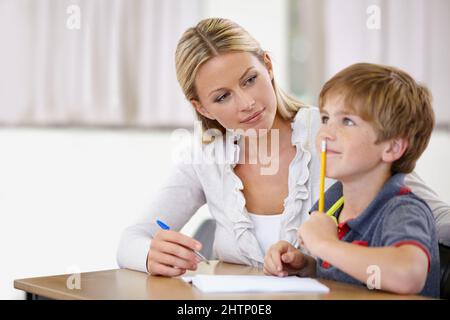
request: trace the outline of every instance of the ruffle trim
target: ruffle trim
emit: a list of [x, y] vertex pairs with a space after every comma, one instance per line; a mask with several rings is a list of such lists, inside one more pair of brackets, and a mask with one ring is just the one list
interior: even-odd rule
[[301, 214], [303, 206], [307, 205], [311, 205], [310, 197], [311, 193], [307, 186], [308, 181], [310, 178], [310, 163], [312, 158], [310, 141], [311, 139], [311, 131], [312, 111], [310, 107], [305, 107], [299, 110], [291, 126], [293, 130], [292, 137], [292, 143], [297, 149], [297, 153], [289, 168], [289, 176], [288, 180], [290, 192], [284, 202], [285, 209], [280, 232], [280, 239], [285, 240], [298, 247], [297, 233], [298, 227], [304, 218]]
[[[239, 144], [234, 142], [240, 140], [241, 136], [235, 136], [235, 139], [230, 139], [225, 142], [227, 148], [234, 150], [235, 157], [233, 163], [224, 166], [223, 179], [225, 185], [223, 190], [232, 190], [231, 198], [226, 202], [228, 205], [227, 211], [233, 224], [233, 230], [238, 249], [241, 255], [247, 259], [247, 263], [255, 267], [262, 268], [264, 261], [264, 255], [256, 238], [256, 237], [252, 231], [254, 227], [252, 222], [245, 207], [246, 201], [242, 191], [244, 188], [242, 181], [235, 173], [233, 169], [239, 160], [240, 149]], [[228, 144], [232, 142], [232, 146]]]

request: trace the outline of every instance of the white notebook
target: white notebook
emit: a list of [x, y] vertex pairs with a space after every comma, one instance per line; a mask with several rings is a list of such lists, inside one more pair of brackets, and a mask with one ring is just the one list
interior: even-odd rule
[[250, 275], [246, 276], [242, 275], [196, 275], [190, 277], [186, 276], [181, 278], [186, 282], [190, 282], [200, 290], [203, 292], [212, 293], [258, 292], [294, 292], [317, 293], [329, 293], [329, 288], [313, 278], [302, 278], [294, 276], [285, 277], [267, 276], [254, 276]]

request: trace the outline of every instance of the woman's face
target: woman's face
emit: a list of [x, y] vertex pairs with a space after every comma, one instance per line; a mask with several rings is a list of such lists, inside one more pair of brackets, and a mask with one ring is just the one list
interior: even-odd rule
[[271, 129], [275, 117], [277, 106], [275, 93], [271, 81], [273, 77], [270, 58], [266, 55], [264, 64], [252, 54], [247, 52], [238, 52], [225, 54], [212, 58], [200, 67], [195, 80], [195, 84], [199, 100], [190, 100], [198, 112], [209, 119], [216, 120], [227, 129], [241, 129], [245, 131], [249, 129]]

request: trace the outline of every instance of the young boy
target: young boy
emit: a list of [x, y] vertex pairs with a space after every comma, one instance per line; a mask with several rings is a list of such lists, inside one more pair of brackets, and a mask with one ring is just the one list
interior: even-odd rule
[[281, 242], [272, 248], [265, 262], [265, 271], [270, 274], [285, 275], [295, 272], [305, 276], [313, 276], [351, 283], [403, 294], [419, 294], [439, 298], [439, 257], [437, 237], [432, 212], [426, 204], [403, 185], [404, 175], [414, 169], [417, 160], [427, 146], [434, 124], [434, 116], [431, 104], [431, 96], [426, 88], [418, 84], [403, 71], [390, 67], [364, 63], [350, 66], [337, 74], [325, 84], [319, 96], [319, 108], [321, 113], [322, 125], [317, 136], [318, 151], [323, 140], [327, 141], [326, 176], [340, 181], [329, 188], [325, 195], [325, 211], [334, 216], [336, 221], [326, 214], [317, 211], [317, 203], [313, 208], [309, 219], [299, 227], [299, 243], [311, 256], [303, 254], [286, 242]]

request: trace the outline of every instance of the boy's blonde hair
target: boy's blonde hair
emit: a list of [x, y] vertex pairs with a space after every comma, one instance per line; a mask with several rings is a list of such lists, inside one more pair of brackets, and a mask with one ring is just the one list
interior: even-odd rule
[[325, 83], [319, 95], [319, 109], [323, 108], [326, 98], [333, 94], [344, 94], [345, 109], [358, 115], [364, 120], [372, 123], [377, 134], [377, 139], [376, 143], [396, 138], [405, 138], [408, 142], [408, 146], [403, 155], [391, 165], [391, 173], [408, 173], [414, 170], [417, 159], [418, 159], [427, 146], [434, 126], [434, 113], [432, 107], [432, 96], [426, 87], [419, 84], [405, 72], [394, 67], [365, 63], [358, 63], [348, 67], [338, 73]]
[[[206, 62], [214, 57], [227, 53], [234, 52], [248, 52], [256, 56], [264, 65], [264, 53], [259, 44], [247, 31], [237, 24], [229, 20], [220, 18], [209, 18], [201, 21], [194, 27], [187, 29], [179, 41], [177, 47], [175, 55], [176, 69], [177, 78], [187, 100], [199, 100], [195, 86], [195, 81], [199, 68]], [[283, 119], [292, 120], [299, 109], [303, 104], [299, 101], [283, 92], [277, 85], [274, 79], [271, 81], [275, 92], [277, 103], [277, 111]], [[203, 130], [213, 129], [217, 129], [225, 134], [225, 129], [220, 123], [215, 120], [208, 119], [196, 111], [198, 117], [202, 123]]]

